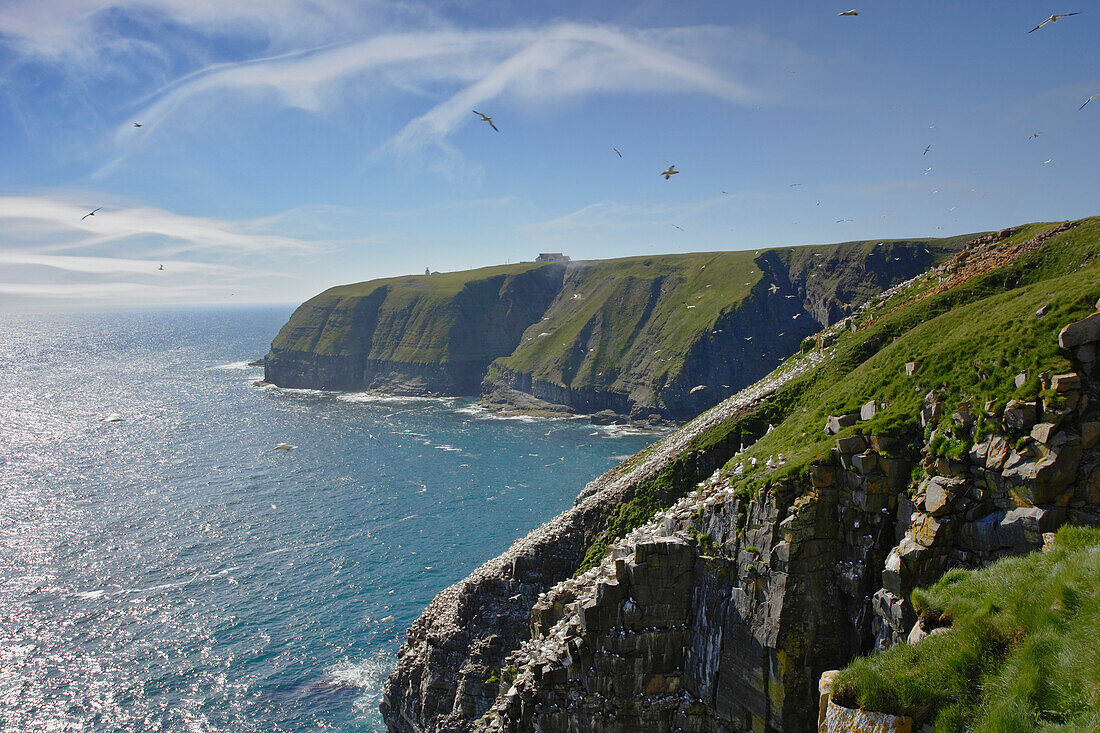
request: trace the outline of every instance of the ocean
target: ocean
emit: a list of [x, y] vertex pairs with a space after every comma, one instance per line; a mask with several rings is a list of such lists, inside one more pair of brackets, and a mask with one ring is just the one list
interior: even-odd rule
[[[593, 426], [580, 419], [501, 419], [481, 410], [469, 399], [405, 399], [253, 386], [263, 371], [246, 363], [263, 355], [292, 308], [280, 306], [46, 314], [0, 313], [0, 726], [9, 731], [383, 731], [378, 708], [380, 689], [406, 629], [438, 591], [460, 579], [534, 527], [568, 507], [585, 483], [660, 436]], [[122, 420], [102, 422], [112, 412]]]

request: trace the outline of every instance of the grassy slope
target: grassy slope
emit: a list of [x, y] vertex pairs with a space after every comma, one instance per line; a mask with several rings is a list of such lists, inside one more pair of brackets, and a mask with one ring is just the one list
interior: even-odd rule
[[919, 612], [934, 619], [945, 616], [952, 621], [950, 633], [929, 638], [916, 645], [897, 646], [877, 656], [862, 658], [841, 673], [833, 685], [839, 703], [912, 716], [919, 721], [933, 720], [936, 733], [971, 730], [986, 733], [1037, 731], [1100, 731], [1100, 530], [1068, 527], [1058, 532], [1051, 552], [1004, 559], [978, 572], [951, 570], [930, 588], [914, 591], [913, 600]]
[[[514, 352], [498, 361], [503, 366], [553, 383], [630, 393], [640, 399], [681, 374], [688, 351], [724, 316], [737, 309], [765, 274], [755, 257], [770, 252], [787, 267], [801, 271], [817, 267], [807, 291], [817, 296], [859, 301], [871, 294], [866, 283], [850, 286], [876, 257], [887, 261], [915, 245], [929, 248], [938, 259], [957, 245], [960, 238], [906, 242], [860, 242], [769, 250], [662, 255], [572, 263], [563, 292], [547, 311], [545, 319], [528, 329]], [[365, 355], [373, 359], [425, 364], [462, 358], [451, 352], [448, 337], [455, 322], [454, 298], [469, 285], [498, 277], [513, 278], [545, 264], [522, 263], [428, 276], [403, 276], [330, 288], [302, 305], [272, 343], [273, 349], [329, 356]], [[363, 312], [378, 310], [371, 333], [362, 333]]]
[[[807, 470], [811, 463], [826, 456], [837, 440], [823, 431], [827, 416], [855, 411], [872, 397], [889, 405], [872, 420], [841, 432], [889, 432], [919, 438], [919, 413], [925, 393], [934, 388], [948, 406], [969, 399], [977, 413], [988, 399], [1002, 405], [1012, 398], [1035, 398], [1039, 372], [1060, 373], [1069, 369], [1069, 362], [1058, 353], [1057, 334], [1064, 324], [1090, 315], [1100, 289], [1100, 216], [1048, 240], [1041, 249], [954, 289], [906, 305], [906, 301], [936, 285], [931, 279], [921, 280], [877, 309], [857, 332], [842, 331], [830, 359], [812, 371], [789, 382], [750, 411], [715, 426], [692, 441], [701, 451], [730, 435], [753, 445], [725, 465], [727, 474], [740, 464], [748, 470], [737, 484], [741, 493], [749, 496], [762, 485]], [[598, 563], [604, 546], [642, 524], [689, 489], [698, 477], [672, 473], [659, 493], [644, 488], [619, 508], [611, 527], [591, 544], [581, 571]], [[1023, 227], [1007, 243], [1024, 241], [1057, 224], [1036, 224]], [[922, 364], [913, 379], [904, 375], [904, 364], [917, 359]], [[787, 462], [771, 470], [765, 467], [768, 457], [783, 455]], [[1017, 390], [1014, 376], [1025, 370], [1030, 378]], [[1044, 319], [1035, 318], [1035, 311], [1043, 305], [1051, 306]], [[757, 458], [757, 468], [749, 468], [752, 457]]]
[[330, 288], [303, 304], [273, 342], [272, 348], [331, 356], [343, 356], [359, 353], [362, 334], [357, 334], [351, 326], [354, 312], [369, 298], [382, 298], [376, 332], [390, 337], [373, 340], [368, 357], [374, 359], [421, 363], [440, 363], [448, 359], [448, 335], [454, 323], [455, 313], [449, 307], [456, 295], [471, 283], [501, 276], [515, 276], [546, 265], [539, 263], [520, 263], [458, 272], [388, 278]]
[[[854, 411], [871, 398], [889, 404], [870, 424], [864, 423], [847, 431], [879, 432], [915, 429], [924, 395], [933, 388], [949, 408], [967, 400], [976, 414], [989, 399], [1002, 405], [1013, 397], [1034, 398], [1038, 391], [1038, 373], [1067, 371], [1070, 365], [1058, 352], [1057, 334], [1063, 325], [1091, 314], [1100, 286], [1100, 218], [1092, 218], [1046, 242], [1042, 249], [1019, 258], [1015, 263], [978, 277], [961, 286], [907, 305], [902, 302], [935, 283], [922, 281], [880, 308], [871, 322], [854, 333], [842, 332], [832, 358], [819, 369], [787, 385], [771, 401], [777, 418], [775, 430], [755, 443], [736, 463], [757, 457], [759, 470], [747, 474], [746, 489], [788, 473], [804, 470], [810, 462], [831, 450], [835, 439], [822, 431], [827, 417]], [[788, 462], [777, 470], [765, 471], [762, 466], [768, 457], [782, 453]], [[1027, 226], [1010, 241], [1023, 240], [1055, 224]], [[912, 360], [921, 363], [913, 378], [904, 376], [904, 364]], [[1029, 380], [1018, 390], [1012, 380], [1020, 371], [1027, 371]], [[1035, 318], [1035, 311], [1043, 305], [1051, 306], [1044, 319]]]
[[[515, 352], [499, 361], [504, 367], [558, 384], [579, 384], [628, 393], [638, 383], [662, 384], [679, 370], [690, 347], [724, 313], [738, 305], [763, 275], [751, 252], [734, 252], [639, 257], [580, 263], [585, 269], [583, 278], [568, 278], [566, 288], [548, 311], [544, 320], [528, 329]], [[582, 334], [589, 323], [595, 323], [591, 339]]]

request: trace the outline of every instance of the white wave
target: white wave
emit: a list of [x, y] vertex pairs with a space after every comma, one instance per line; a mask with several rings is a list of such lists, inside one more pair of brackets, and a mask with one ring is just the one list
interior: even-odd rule
[[377, 655], [359, 662], [344, 662], [329, 668], [325, 671], [325, 682], [331, 685], [353, 687], [368, 692], [376, 692], [380, 691], [382, 681], [387, 675], [393, 663], [392, 654], [386, 653]]
[[209, 370], [235, 370], [258, 369], [264, 368], [261, 366], [253, 366], [248, 360], [243, 360], [215, 366], [208, 367]]
[[642, 427], [630, 425], [594, 425], [595, 430], [604, 434], [608, 437], [640, 436], [657, 434], [666, 431], [661, 429], [648, 427]]
[[460, 448], [444, 444], [440, 445], [433, 446], [440, 450], [451, 452], [461, 452], [462, 449]]
[[322, 390], [299, 388], [291, 388], [279, 387], [276, 385], [264, 386], [265, 389], [270, 389], [275, 392], [293, 395], [300, 395], [319, 396], [332, 395], [334, 392]]
[[99, 590], [80, 592], [76, 594], [76, 597], [82, 599], [94, 599], [102, 597], [107, 592], [101, 589]]
[[356, 392], [350, 393], [343, 392], [336, 393], [338, 400], [354, 403], [395, 403], [399, 404], [418, 403], [434, 403], [448, 405], [453, 403], [457, 398], [445, 396], [430, 396], [398, 395], [376, 392]]
[[555, 421], [565, 419], [564, 416], [562, 418], [537, 416], [524, 413], [510, 413], [491, 410], [475, 403], [460, 408], [456, 408], [454, 412], [473, 416], [477, 419], [488, 420], [504, 420], [531, 423], [547, 421]]

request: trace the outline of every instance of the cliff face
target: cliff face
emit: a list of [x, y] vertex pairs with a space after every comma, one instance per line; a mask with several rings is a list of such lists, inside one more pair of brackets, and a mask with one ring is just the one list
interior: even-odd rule
[[524, 330], [540, 317], [560, 289], [565, 270], [563, 265], [497, 267], [468, 273], [393, 279], [330, 289], [301, 305], [277, 336], [265, 361], [265, 380], [286, 387], [343, 390], [379, 389], [396, 393], [475, 394], [490, 361], [513, 350]]
[[591, 413], [607, 409], [632, 418], [688, 419], [767, 374], [810, 334], [835, 321], [874, 294], [921, 271], [961, 247], [959, 239], [904, 242], [859, 243], [749, 252], [691, 254], [550, 265], [525, 264], [458, 273], [392, 279], [330, 289], [302, 305], [278, 334], [265, 361], [265, 379], [281, 386], [348, 390], [375, 389], [403, 393], [481, 394], [490, 403]]
[[[1039, 548], [1046, 533], [1067, 522], [1100, 523], [1100, 316], [1093, 304], [1100, 293], [1100, 219], [1072, 225], [1036, 225], [983, 238], [925, 276], [899, 285], [821, 335], [819, 349], [791, 358], [761, 383], [731, 398], [587, 487], [573, 508], [439, 596], [412, 629], [384, 691], [383, 712], [390, 730], [809, 731], [816, 729], [817, 677], [862, 653], [906, 641], [915, 620], [907, 593], [953, 567], [979, 567], [995, 558]], [[826, 282], [816, 304], [826, 313], [831, 285]]]

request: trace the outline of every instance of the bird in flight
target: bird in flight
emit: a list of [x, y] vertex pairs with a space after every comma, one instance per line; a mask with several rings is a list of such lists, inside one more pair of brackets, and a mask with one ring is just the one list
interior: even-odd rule
[[682, 227], [679, 226], [675, 224], [672, 224], [673, 227], [681, 231], [683, 231]]
[[851, 10], [845, 11], [838, 13], [838, 16], [857, 16], [861, 11], [861, 9], [853, 9]]
[[842, 219], [836, 220], [836, 223], [849, 222], [854, 221], [853, 219], [849, 218], [846, 218]]
[[932, 167], [929, 167], [924, 170], [924, 174], [926, 175], [932, 171], [933, 170]]
[[1089, 102], [1098, 97], [1100, 97], [1100, 94], [1095, 94], [1086, 99], [1085, 101], [1078, 110], [1085, 108], [1083, 107], [1089, 103]]
[[1042, 27], [1046, 24], [1052, 22], [1057, 22], [1058, 18], [1068, 17], [1074, 15], [1079, 14], [1077, 11], [1072, 13], [1052, 14], [1051, 16], [1043, 21], [1029, 32], [1030, 33], [1035, 31]]
[[923, 153], [921, 154], [925, 155], [929, 152], [932, 146], [931, 145], [927, 145], [924, 149]]
[[666, 170], [661, 172], [659, 175], [664, 175], [665, 179], [669, 180], [671, 176], [681, 172], [676, 170], [674, 165], [670, 164], [669, 168]]
[[95, 213], [101, 209], [101, 207], [97, 207], [97, 208], [90, 212], [84, 215], [81, 219], [81, 221], [90, 216], [94, 216]]
[[1036, 132], [1032, 134], [1031, 134], [1028, 139], [1032, 139], [1037, 138], [1040, 134], [1041, 136], [1042, 132]]
[[141, 123], [134, 122], [133, 125], [135, 128], [139, 128], [143, 126]]
[[616, 148], [613, 148], [613, 151], [621, 158], [623, 157], [621, 152]]
[[492, 118], [474, 110], [473, 109], [473, 113], [479, 115], [482, 121], [488, 122], [490, 126], [495, 131], [499, 132], [498, 128], [496, 128], [494, 123], [492, 122]]
[[793, 183], [788, 185], [790, 186], [788, 187], [795, 187], [803, 185], [800, 183]]
[[163, 264], [160, 264], [158, 268], [158, 271], [163, 271], [164, 269], [164, 268]]
[[774, 283], [773, 283], [769, 286], [768, 290], [773, 294], [775, 294], [779, 290], [778, 286]]

